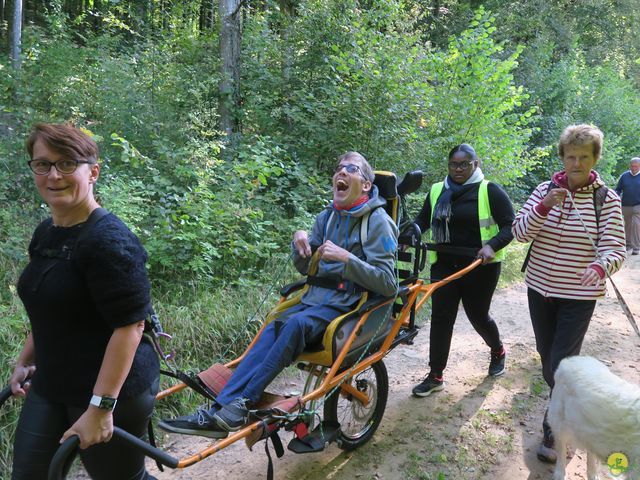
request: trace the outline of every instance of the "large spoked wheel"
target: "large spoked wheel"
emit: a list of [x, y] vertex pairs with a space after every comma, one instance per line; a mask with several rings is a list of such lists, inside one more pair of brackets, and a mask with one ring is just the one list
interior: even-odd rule
[[388, 375], [384, 364], [381, 359], [349, 380], [354, 388], [368, 396], [369, 402], [365, 405], [350, 394], [344, 393], [339, 389], [326, 399], [324, 406], [324, 416], [325, 420], [337, 421], [340, 425], [340, 433], [337, 440], [338, 445], [344, 450], [348, 451], [356, 449], [369, 441], [377, 429], [383, 417], [388, 395]]

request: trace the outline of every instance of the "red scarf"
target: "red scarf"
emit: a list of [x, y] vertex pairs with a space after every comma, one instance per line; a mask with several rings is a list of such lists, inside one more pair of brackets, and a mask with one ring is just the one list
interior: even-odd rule
[[365, 194], [357, 200], [352, 204], [348, 206], [341, 207], [335, 204], [335, 201], [333, 204], [333, 208], [338, 211], [346, 210], [350, 210], [365, 203], [369, 200], [369, 198], [368, 194]]

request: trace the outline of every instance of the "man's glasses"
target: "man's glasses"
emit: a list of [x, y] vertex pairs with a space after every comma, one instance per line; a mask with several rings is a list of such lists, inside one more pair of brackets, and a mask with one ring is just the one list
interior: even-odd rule
[[37, 175], [45, 175], [49, 173], [52, 166], [55, 167], [58, 172], [62, 174], [71, 174], [75, 172], [79, 164], [90, 164], [95, 162], [83, 160], [74, 160], [70, 159], [60, 160], [56, 162], [51, 162], [47, 160], [32, 160], [27, 162], [33, 173]]
[[339, 164], [335, 169], [334, 173], [338, 173], [343, 169], [345, 169], [347, 173], [351, 174], [359, 172], [362, 174], [361, 168], [357, 165], [353, 164]]
[[472, 162], [468, 161], [464, 160], [466, 161], [458, 162], [451, 162], [453, 161], [448, 162], [448, 168], [452, 170], [459, 170], [457, 169], [463, 170], [467, 170], [472, 164]]

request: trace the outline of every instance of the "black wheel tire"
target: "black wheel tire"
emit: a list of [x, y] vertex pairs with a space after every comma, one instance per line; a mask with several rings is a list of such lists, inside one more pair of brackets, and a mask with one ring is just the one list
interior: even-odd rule
[[382, 359], [349, 380], [356, 388], [365, 389], [370, 397], [370, 404], [366, 407], [356, 400], [341, 394], [340, 389], [337, 390], [327, 398], [324, 404], [324, 419], [340, 423], [340, 431], [337, 441], [338, 446], [345, 451], [351, 451], [363, 445], [370, 440], [380, 424], [385, 410], [388, 394], [388, 377], [386, 368]]

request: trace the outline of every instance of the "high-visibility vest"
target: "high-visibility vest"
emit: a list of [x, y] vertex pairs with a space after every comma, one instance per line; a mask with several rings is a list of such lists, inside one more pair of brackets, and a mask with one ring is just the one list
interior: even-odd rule
[[[499, 227], [492, 216], [491, 211], [488, 194], [488, 187], [489, 181], [483, 180], [480, 184], [478, 192], [478, 215], [481, 241], [483, 246], [499, 232]], [[432, 223], [436, 203], [444, 187], [444, 182], [438, 182], [433, 185], [429, 193], [431, 208], [431, 221]], [[505, 250], [504, 248], [497, 251], [492, 262], [499, 262], [505, 259]], [[433, 251], [429, 251], [429, 262], [433, 265], [437, 260], [437, 252]], [[429, 235], [429, 239], [432, 240], [432, 233], [430, 228]]]

